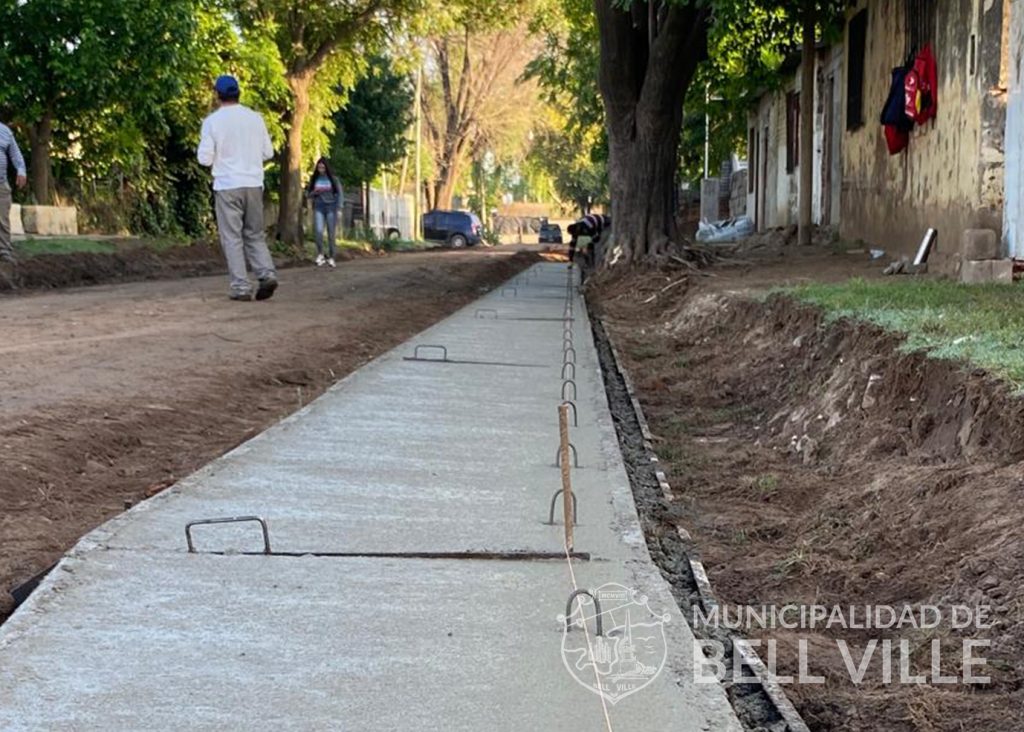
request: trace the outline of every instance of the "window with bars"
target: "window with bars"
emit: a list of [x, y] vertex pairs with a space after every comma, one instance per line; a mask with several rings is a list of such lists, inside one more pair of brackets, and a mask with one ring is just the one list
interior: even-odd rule
[[800, 117], [800, 92], [789, 92], [786, 99], [786, 173], [793, 173], [799, 163], [799, 139]]
[[863, 93], [867, 22], [868, 18], [866, 9], [857, 13], [850, 21], [848, 29], [848, 60], [846, 102], [847, 106], [846, 119], [846, 127], [848, 131], [856, 130], [864, 125], [864, 116]]
[[757, 169], [757, 160], [758, 154], [755, 128], [751, 127], [749, 130], [748, 145], [748, 168], [747, 173], [748, 193], [753, 193], [755, 189], [755, 183], [754, 174]]
[[934, 41], [937, 26], [936, 19], [936, 0], [904, 0], [905, 40], [905, 46], [906, 62], [911, 62], [916, 55], [925, 45]]

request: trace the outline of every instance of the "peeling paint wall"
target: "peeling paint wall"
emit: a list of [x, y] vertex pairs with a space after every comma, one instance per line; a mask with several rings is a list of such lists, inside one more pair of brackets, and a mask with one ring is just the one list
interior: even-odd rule
[[[865, 125], [842, 134], [842, 172], [841, 234], [847, 239], [862, 239], [892, 252], [912, 253], [928, 227], [937, 228], [939, 236], [936, 252], [939, 264], [957, 249], [964, 228], [1002, 228], [1005, 110], [1005, 87], [999, 87], [1003, 58], [1003, 3], [996, 0], [935, 0], [935, 27], [930, 33], [938, 71], [938, 118], [912, 131], [908, 150], [894, 156], [889, 155], [878, 118], [889, 91], [892, 67], [903, 64], [907, 57], [905, 4], [903, 0], [861, 0], [849, 15], [868, 7], [863, 90]], [[847, 58], [844, 63], [842, 91], [845, 119]], [[971, 36], [976, 48], [972, 69]]]

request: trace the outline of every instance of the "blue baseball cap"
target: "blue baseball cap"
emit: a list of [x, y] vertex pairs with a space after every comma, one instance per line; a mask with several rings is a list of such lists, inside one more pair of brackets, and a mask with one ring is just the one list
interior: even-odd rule
[[234, 76], [228, 75], [221, 75], [215, 80], [214, 89], [219, 97], [234, 97], [240, 95], [240, 90], [238, 82]]

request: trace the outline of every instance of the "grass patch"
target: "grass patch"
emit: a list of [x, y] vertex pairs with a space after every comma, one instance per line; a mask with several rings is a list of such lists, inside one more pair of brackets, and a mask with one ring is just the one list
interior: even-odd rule
[[190, 241], [165, 237], [151, 238], [107, 238], [99, 240], [80, 237], [56, 237], [52, 238], [29, 238], [14, 243], [16, 254], [25, 257], [31, 257], [43, 255], [63, 255], [79, 253], [89, 253], [108, 254], [138, 248], [143, 248], [161, 252], [177, 247], [190, 245]]
[[77, 253], [114, 253], [118, 246], [112, 241], [100, 241], [77, 238], [55, 238], [53, 239], [31, 239], [15, 242], [14, 246], [17, 254], [28, 257], [43, 255], [59, 255]]
[[779, 486], [779, 480], [777, 476], [773, 474], [764, 474], [759, 476], [754, 480], [753, 485], [759, 497], [763, 500], [769, 500], [778, 492]]
[[933, 357], [963, 360], [986, 369], [1008, 381], [1019, 392], [1024, 391], [1024, 288], [1020, 285], [964, 285], [947, 281], [934, 281], [903, 278], [877, 282], [855, 279], [843, 284], [807, 284], [780, 291], [823, 308], [829, 320], [848, 318], [869, 322], [889, 331], [907, 335], [904, 350], [923, 350]]

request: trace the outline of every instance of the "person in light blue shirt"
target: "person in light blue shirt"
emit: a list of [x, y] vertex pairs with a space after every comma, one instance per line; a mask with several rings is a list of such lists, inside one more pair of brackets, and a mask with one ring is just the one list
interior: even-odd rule
[[[322, 156], [317, 162], [306, 189], [306, 194], [313, 207], [314, 217], [314, 228], [317, 253], [316, 265], [321, 267], [325, 264], [332, 268], [336, 266], [335, 260], [336, 248], [336, 233], [338, 213], [343, 204], [344, 195], [342, 186], [333, 173], [329, 161]], [[325, 228], [327, 236], [327, 245], [325, 250], [324, 243]]]
[[21, 189], [27, 184], [27, 173], [24, 159], [10, 128], [0, 122], [0, 261], [15, 262], [15, 257], [11, 238], [10, 213], [12, 203], [11, 188], [8, 181], [8, 166], [12, 166], [16, 173], [15, 184]]

